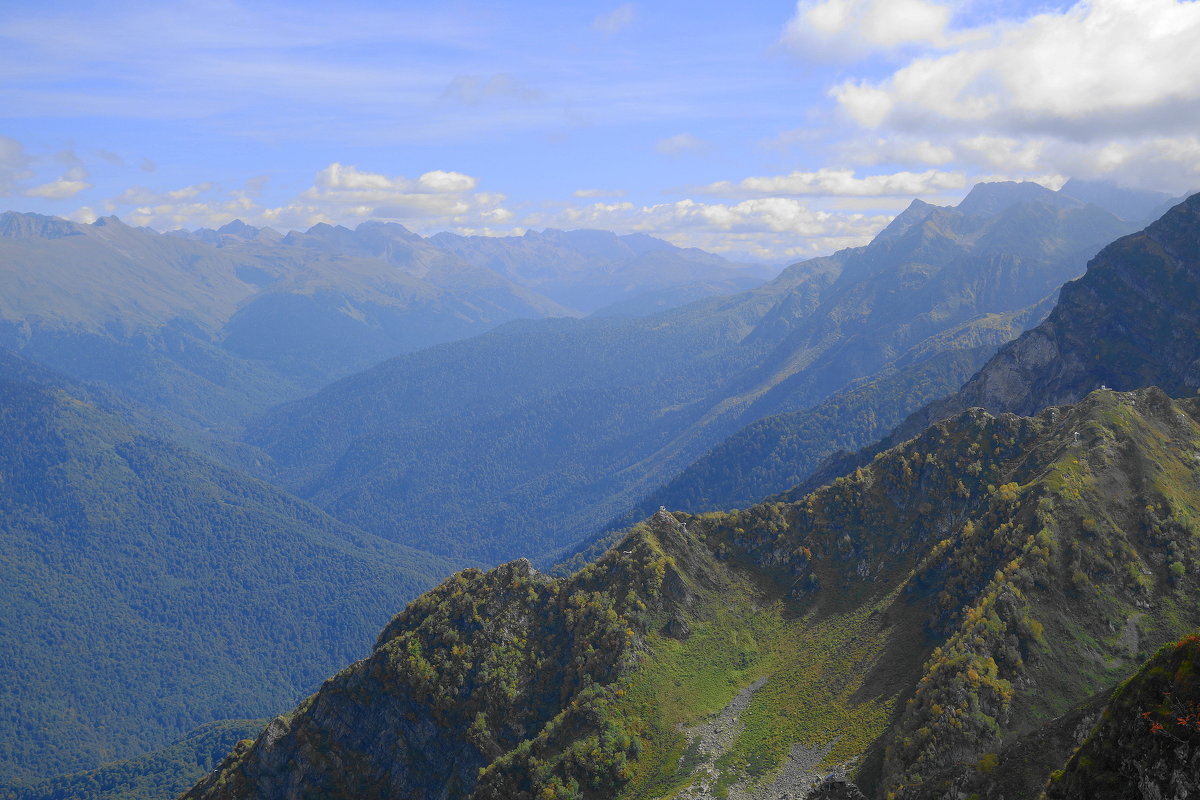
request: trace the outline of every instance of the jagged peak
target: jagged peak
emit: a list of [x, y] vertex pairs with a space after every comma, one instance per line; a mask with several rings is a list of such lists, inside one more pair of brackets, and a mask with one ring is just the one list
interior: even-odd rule
[[77, 224], [63, 218], [28, 212], [7, 211], [0, 215], [0, 238], [40, 238], [53, 239], [82, 234]]
[[245, 238], [254, 238], [261, 230], [246, 223], [240, 219], [236, 219], [216, 229], [217, 234], [233, 235]]
[[921, 224], [939, 207], [919, 199], [915, 198], [904, 211], [899, 214], [876, 236], [874, 242], [899, 237], [916, 225]]

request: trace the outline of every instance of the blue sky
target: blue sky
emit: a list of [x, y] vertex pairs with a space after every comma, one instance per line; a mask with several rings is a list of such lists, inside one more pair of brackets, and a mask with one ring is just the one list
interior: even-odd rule
[[506, 2], [392, 3], [136, 2], [34, 4], [0, 0], [0, 190], [5, 207], [89, 220], [107, 214], [160, 229], [219, 225], [234, 218], [290, 230], [323, 221], [352, 225], [371, 218], [396, 220], [419, 232], [507, 233], [546, 227], [638, 230], [738, 257], [787, 261], [863, 242], [914, 197], [953, 203], [978, 179], [1036, 179], [1055, 186], [1073, 174], [1180, 193], [1200, 187], [1200, 4], [1192, 0], [1093, 0], [1079, 3], [915, 0], [804, 0], [797, 2]]

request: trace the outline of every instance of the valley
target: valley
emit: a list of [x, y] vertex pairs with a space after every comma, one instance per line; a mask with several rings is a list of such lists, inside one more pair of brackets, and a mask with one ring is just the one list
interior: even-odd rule
[[[183, 787], [190, 738], [143, 757], [142, 736], [160, 745], [221, 717], [266, 715], [309, 693], [307, 701], [244, 740], [189, 792], [188, 798], [453, 796], [467, 798], [758, 798], [861, 791], [866, 797], [937, 798], [949, 791], [1035, 794], [1068, 760], [1113, 687], [1200, 623], [1191, 588], [1200, 562], [1191, 518], [1200, 436], [1188, 331], [1200, 279], [1198, 199], [1187, 199], [1140, 233], [1108, 211], [1039, 186], [980, 185], [955, 209], [915, 203], [865, 247], [794, 265], [763, 286], [645, 316], [513, 320], [492, 331], [394, 357], [257, 417], [192, 419], [124, 382], [77, 369], [65, 374], [35, 346], [5, 355], [5, 529], [13, 554], [5, 581], [33, 603], [10, 607], [11, 705], [5, 800], [41, 800], [69, 786], [96, 800], [139, 797], [108, 782]], [[397, 259], [396, 242], [426, 248], [422, 238], [374, 227], [319, 231], [279, 238], [327, 257]], [[32, 646], [55, 619], [102, 631], [110, 656], [92, 645], [70, 670], [46, 671], [69, 638]], [[113, 666], [102, 685], [120, 688], [104, 706], [80, 704], [99, 682], [87, 668], [96, 659]], [[208, 345], [279, 376], [291, 368], [210, 338]], [[234, 252], [261, 230], [189, 234]], [[34, 238], [72, 229], [35, 220]], [[176, 688], [176, 658], [189, 663], [189, 683]], [[30, 703], [28, 674], [42, 676], [38, 702]]]

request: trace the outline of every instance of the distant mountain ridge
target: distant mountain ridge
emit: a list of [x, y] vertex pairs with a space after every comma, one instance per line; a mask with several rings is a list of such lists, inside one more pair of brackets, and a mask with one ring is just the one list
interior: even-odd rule
[[[267, 407], [399, 354], [478, 334], [510, 320], [579, 314], [486, 266], [477, 264], [395, 223], [366, 222], [353, 229], [325, 224], [287, 234], [234, 221], [219, 228], [162, 234], [105, 217], [89, 225], [33, 214], [0, 214], [0, 344], [78, 379], [102, 382], [180, 425], [230, 436], [249, 418]], [[546, 234], [565, 243], [551, 247], [549, 268], [571, 269], [587, 297], [598, 297], [589, 275], [617, 281], [605, 302], [619, 302], [613, 313], [640, 314], [712, 294], [742, 289], [767, 277], [760, 271], [736, 267], [718, 256], [679, 248], [649, 236], [557, 231]], [[644, 260], [616, 266], [602, 247], [584, 246], [590, 239], [607, 237]], [[523, 246], [525, 239], [504, 239], [493, 246], [504, 252]]]
[[[1102, 209], [1076, 201], [1043, 203], [1028, 196], [1059, 196], [1044, 187], [1019, 187], [1017, 201], [1003, 210], [971, 215], [918, 202], [867, 246], [792, 265], [774, 280], [747, 293], [707, 300], [648, 318], [516, 322], [479, 337], [404, 356], [332, 385], [313, 397], [274, 409], [247, 439], [270, 455], [281, 483], [338, 515], [386, 536], [489, 562], [523, 554], [545, 558], [594, 531], [597, 519], [619, 515], [737, 429], [772, 414], [813, 408], [862, 378], [883, 379], [955, 350], [998, 346], [1021, 331], [1024, 311], [1045, 301], [1103, 245], [1132, 228]], [[883, 397], [882, 425], [892, 424], [919, 405], [960, 385], [984, 354], [974, 360], [954, 361], [926, 372], [919, 391]], [[829, 435], [849, 434], [847, 428], [831, 425]], [[445, 487], [454, 487], [454, 503], [444, 500]], [[1011, 189], [979, 188], [995, 196]]]
[[931, 423], [969, 407], [982, 407], [994, 412], [1034, 413], [1045, 405], [1072, 402], [1101, 385], [1126, 390], [1156, 384], [1177, 397], [1200, 390], [1200, 366], [1195, 357], [1200, 350], [1200, 236], [1196, 231], [1200, 213], [1199, 193], [1175, 205], [1143, 231], [1119, 239], [1103, 249], [1089, 264], [1085, 275], [1063, 286], [1058, 304], [1045, 321], [1002, 348], [957, 391], [914, 412], [880, 442], [855, 453], [844, 453], [824, 464], [797, 491], [804, 491], [869, 460], [873, 454], [908, 438]]
[[692, 298], [743, 291], [774, 276], [774, 272], [758, 266], [731, 264], [727, 259], [693, 248], [677, 248], [646, 234], [617, 235], [608, 231], [547, 229], [541, 232], [530, 231], [519, 237], [460, 236], [449, 233], [435, 234], [430, 241], [477, 265], [486, 266], [516, 282], [586, 314], [608, 309], [609, 314], [656, 304], [660, 309], [682, 304], [674, 298], [686, 294]]
[[[743, 506], [801, 483], [811, 489], [858, 462], [843, 459], [832, 461], [811, 481], [809, 475], [838, 450], [850, 451], [888, 435], [903, 421], [898, 405], [882, 401], [882, 397], [893, 392], [915, 392], [905, 405], [912, 409], [944, 400], [937, 393], [957, 382], [963, 383], [993, 355], [986, 345], [973, 349], [965, 344], [928, 363], [909, 357], [888, 373], [878, 374], [811, 409], [770, 416], [739, 431], [619, 519], [617, 525], [628, 524], [665, 503], [668, 507], [694, 511]], [[1041, 203], [1057, 209], [1079, 209], [1091, 203], [1131, 221], [1152, 222], [1176, 204], [1165, 193], [1125, 189], [1108, 183], [1070, 180], [1056, 193], [1034, 183], [998, 183], [978, 185], [954, 210], [974, 216], [994, 216], [1020, 201]], [[935, 208], [917, 199], [876, 238], [898, 238], [929, 219]], [[887, 446], [897, 444], [946, 414], [966, 408], [969, 404], [958, 403], [935, 415], [916, 417], [887, 439]], [[1039, 305], [1018, 313], [1013, 335], [1048, 315], [1056, 297], [1048, 295]], [[979, 403], [993, 409], [1035, 414], [1037, 407], [1009, 407]], [[932, 382], [930, 376], [954, 363], [955, 374]], [[1077, 393], [1061, 399], [1065, 402], [1082, 396]], [[1000, 318], [980, 324], [1001, 325]]]

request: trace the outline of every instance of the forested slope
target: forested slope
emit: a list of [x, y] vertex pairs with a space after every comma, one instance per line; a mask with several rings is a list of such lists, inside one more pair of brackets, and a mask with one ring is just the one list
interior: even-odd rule
[[328, 671], [363, 653], [371, 635], [392, 610], [449, 572], [443, 560], [357, 531], [284, 492], [141, 432], [56, 383], [48, 373], [9, 356], [0, 389], [0, 581], [5, 587], [0, 603], [0, 772], [5, 778], [42, 776], [90, 767], [164, 744], [198, 724], [238, 714], [270, 714], [315, 686]]

